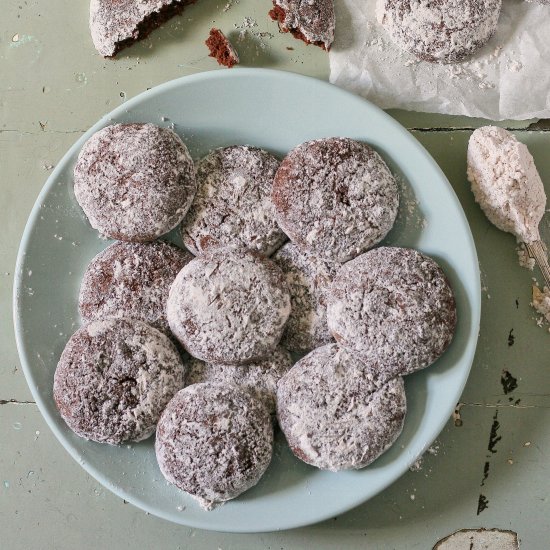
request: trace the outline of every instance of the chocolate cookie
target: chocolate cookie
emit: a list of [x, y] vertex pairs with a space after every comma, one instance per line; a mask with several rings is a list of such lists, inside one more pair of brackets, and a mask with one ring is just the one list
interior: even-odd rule
[[455, 300], [449, 283], [443, 271], [434, 260], [412, 249], [392, 247], [382, 247], [370, 251], [347, 263], [340, 269], [329, 290], [327, 313], [329, 328], [339, 344], [363, 360], [365, 364], [387, 378], [398, 375], [408, 374], [431, 365], [448, 347], [453, 337], [457, 320]]
[[53, 396], [60, 414], [71, 430], [81, 437], [98, 442], [117, 444], [127, 441], [138, 441], [148, 438], [154, 431], [161, 412], [176, 392], [183, 387], [186, 370], [174, 345], [163, 333], [140, 321], [124, 319], [110, 319], [92, 322], [78, 330], [69, 340], [60, 358], [54, 377]]
[[236, 497], [256, 484], [271, 462], [273, 442], [273, 428], [268, 410], [248, 392], [237, 387], [207, 382], [189, 386], [179, 392], [170, 402], [164, 411], [157, 427], [155, 446], [156, 454], [161, 471], [167, 480], [194, 497], [207, 509]]
[[269, 13], [270, 17], [278, 23], [281, 32], [289, 32], [296, 38], [302, 40], [307, 44], [314, 44], [328, 51], [334, 39], [335, 17], [334, 4], [333, 0], [318, 0], [305, 2], [301, 0], [273, 0], [273, 8]]
[[173, 333], [191, 355], [207, 362], [233, 364], [252, 363], [270, 355], [279, 342], [290, 311], [290, 298], [283, 272], [270, 260], [250, 251], [219, 248], [196, 258], [184, 267], [175, 280], [170, 290], [167, 306], [168, 322]]
[[275, 217], [275, 209], [271, 200], [273, 179], [280, 162], [267, 152], [257, 148], [248, 146], [231, 146], [224, 148], [216, 149], [199, 161], [196, 168], [197, 192], [188, 214], [182, 224], [182, 235], [185, 245], [196, 255], [216, 247], [233, 244], [258, 251], [269, 256], [286, 240], [286, 236], [278, 226]]
[[495, 32], [500, 14], [502, 0], [419, 0], [412, 2], [408, 0], [377, 0], [376, 8], [378, 21], [382, 24], [392, 39], [400, 48], [413, 54], [419, 59], [431, 62], [450, 63], [458, 62], [470, 56], [486, 44]]
[[302, 250], [334, 262], [344, 262], [358, 255], [382, 240], [392, 227], [396, 218], [399, 202], [397, 182], [382, 159], [369, 145], [346, 138], [327, 138], [304, 143], [293, 149], [282, 162], [275, 177], [272, 196], [279, 225], [296, 245]]
[[74, 190], [76, 198], [94, 228], [107, 237], [125, 241], [142, 242], [151, 241], [167, 232], [180, 223], [190, 206], [196, 190], [193, 162], [186, 147], [177, 134], [170, 130], [153, 125], [136, 123], [107, 126], [93, 135], [84, 145], [79, 155], [74, 172]]
[[305, 352], [334, 341], [328, 328], [326, 314], [326, 292], [336, 273], [339, 264], [331, 263], [312, 255], [301, 252], [294, 243], [286, 243], [272, 258], [281, 268], [284, 273], [289, 288], [291, 300], [291, 312], [286, 325], [281, 342], [282, 346], [291, 351], [298, 352]]
[[90, 0], [90, 19], [89, 23], [93, 42], [98, 52], [105, 57], [114, 57], [118, 52], [136, 42], [145, 38], [155, 29], [174, 16], [180, 14], [186, 5], [192, 4], [197, 0]]
[[92, 260], [85, 271], [81, 284], [79, 298], [79, 311], [84, 322], [111, 317], [131, 318], [141, 320], [168, 334], [169, 328], [165, 310], [170, 286], [179, 272], [193, 257], [189, 252], [166, 242], [158, 241], [151, 243], [130, 243], [118, 242], [109, 246]]
[[362, 365], [357, 359], [334, 344], [315, 349], [302, 359], [280, 380], [277, 395], [277, 411], [279, 423], [293, 453], [303, 461], [324, 470], [336, 471], [362, 468], [370, 464], [390, 447], [402, 431], [406, 410], [406, 399], [403, 380], [400, 376], [386, 381]]
[[237, 53], [230, 42], [220, 29], [212, 28], [209, 33], [209, 36], [205, 43], [209, 50], [209, 56], [215, 58], [219, 65], [222, 65], [230, 68], [239, 63], [239, 57]]
[[292, 367], [293, 363], [289, 353], [284, 348], [277, 348], [270, 356], [256, 363], [244, 365], [209, 364], [194, 358], [189, 362], [189, 372], [187, 378], [187, 385], [205, 382], [216, 382], [225, 385], [235, 385], [249, 390], [255, 398], [263, 402], [271, 414], [275, 414], [276, 408], [275, 404], [276, 398], [277, 384], [280, 378]]

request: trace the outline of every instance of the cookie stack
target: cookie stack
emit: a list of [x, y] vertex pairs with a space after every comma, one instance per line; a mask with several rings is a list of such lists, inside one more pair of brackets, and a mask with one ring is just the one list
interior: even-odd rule
[[[434, 260], [412, 249], [377, 246], [392, 228], [399, 210], [398, 184], [385, 162], [369, 145], [347, 138], [327, 138], [299, 144], [281, 161], [259, 148], [238, 145], [217, 149], [193, 165], [185, 145], [174, 132], [148, 124], [119, 124], [102, 129], [84, 145], [75, 168], [75, 196], [95, 230], [117, 241], [90, 262], [82, 282], [78, 305], [85, 325], [71, 337], [55, 372], [54, 395], [60, 414], [79, 437], [114, 444], [145, 439], [156, 429], [156, 454], [161, 471], [168, 480], [196, 498], [206, 509], [235, 497], [256, 484], [270, 464], [276, 418], [294, 454], [302, 461], [329, 471], [366, 467], [398, 438], [407, 412], [403, 376], [431, 365], [450, 345], [456, 324], [455, 300], [446, 276]], [[187, 250], [156, 239], [178, 225]]]

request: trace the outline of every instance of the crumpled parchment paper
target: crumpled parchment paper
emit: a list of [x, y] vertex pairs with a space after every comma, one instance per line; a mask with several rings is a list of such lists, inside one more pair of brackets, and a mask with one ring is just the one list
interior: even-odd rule
[[504, 0], [497, 31], [488, 44], [472, 57], [461, 63], [445, 65], [419, 61], [412, 55], [399, 49], [376, 20], [375, 11], [376, 0], [335, 0], [337, 19], [335, 41], [330, 51], [330, 82], [363, 96], [383, 108], [399, 108], [409, 110], [481, 117], [494, 120], [544, 118], [550, 118], [550, 7], [520, 0]]

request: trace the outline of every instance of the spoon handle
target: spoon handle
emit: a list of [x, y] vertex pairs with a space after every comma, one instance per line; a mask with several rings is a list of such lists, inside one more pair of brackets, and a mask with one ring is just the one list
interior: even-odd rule
[[542, 273], [547, 287], [550, 288], [550, 265], [548, 260], [548, 256], [545, 245], [540, 239], [531, 243], [527, 244], [526, 245], [529, 255], [534, 258], [540, 269]]

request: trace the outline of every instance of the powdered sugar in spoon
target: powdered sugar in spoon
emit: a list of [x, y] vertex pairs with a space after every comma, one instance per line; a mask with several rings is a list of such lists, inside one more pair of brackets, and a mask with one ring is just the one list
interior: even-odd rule
[[535, 166], [533, 158], [525, 145], [517, 140], [514, 135], [502, 128], [487, 126], [475, 130], [469, 140], [467, 160], [468, 161], [467, 174], [476, 200], [490, 221], [501, 230], [514, 234], [518, 240], [526, 245], [529, 254], [539, 265], [547, 286], [550, 286], [550, 269], [546, 247], [541, 239], [538, 227], [545, 211], [546, 197], [542, 181]]

